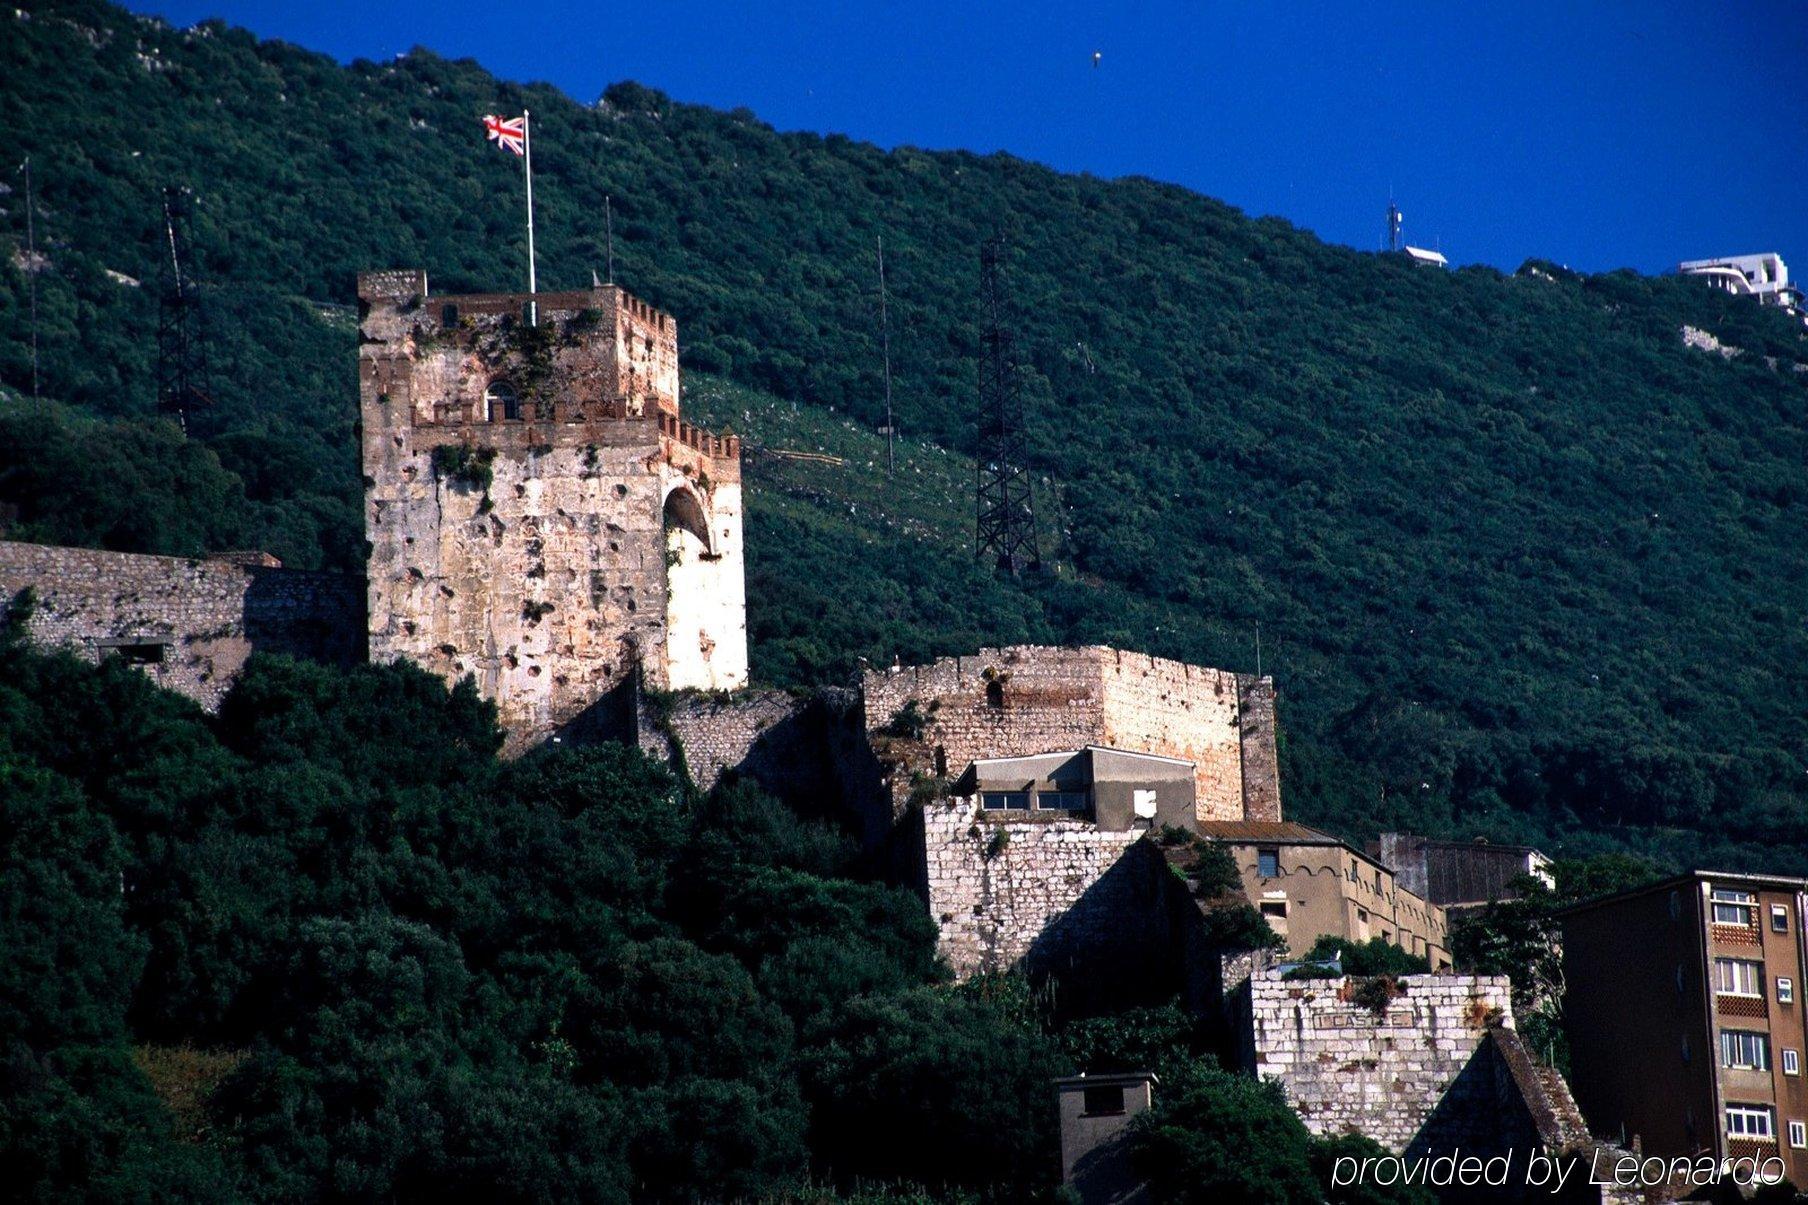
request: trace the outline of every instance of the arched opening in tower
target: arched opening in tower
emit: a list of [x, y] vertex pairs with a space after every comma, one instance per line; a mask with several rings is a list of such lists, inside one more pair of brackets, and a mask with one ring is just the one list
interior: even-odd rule
[[668, 493], [663, 510], [663, 520], [667, 538], [668, 554], [675, 556], [680, 560], [691, 560], [710, 555], [712, 547], [708, 519], [696, 494], [688, 488], [680, 487]]

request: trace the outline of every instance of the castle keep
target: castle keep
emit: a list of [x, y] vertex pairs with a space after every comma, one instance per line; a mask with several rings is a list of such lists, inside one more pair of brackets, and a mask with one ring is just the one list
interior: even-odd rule
[[497, 708], [513, 752], [586, 721], [588, 713], [639, 666], [647, 685], [660, 689], [733, 690], [747, 680], [739, 440], [698, 429], [680, 416], [676, 322], [615, 286], [535, 296], [504, 294], [429, 297], [424, 271], [361, 274], [360, 392], [366, 509], [370, 657], [378, 661], [406, 657], [454, 681], [470, 672]]
[[1102, 646], [1071, 648], [1015, 646], [980, 650], [976, 656], [943, 658], [931, 664], [867, 672], [863, 681], [867, 728], [890, 755], [894, 794], [905, 790], [910, 779], [957, 776], [968, 763], [981, 758], [1017, 756], [1099, 745], [1181, 759], [1194, 765], [1196, 819], [1280, 821], [1281, 807], [1274, 723], [1273, 679], [1208, 668]]

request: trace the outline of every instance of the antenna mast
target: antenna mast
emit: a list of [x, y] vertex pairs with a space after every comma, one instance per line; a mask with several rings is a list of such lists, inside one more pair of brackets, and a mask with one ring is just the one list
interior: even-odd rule
[[28, 242], [26, 271], [28, 276], [29, 298], [32, 395], [34, 401], [39, 399], [39, 316], [37, 278], [39, 263], [35, 247], [35, 209], [30, 159], [27, 155], [21, 167], [24, 178]]
[[191, 237], [190, 192], [186, 189], [167, 187], [162, 191], [167, 257], [163, 270], [165, 279], [160, 299], [158, 337], [158, 404], [161, 412], [173, 414], [186, 434], [190, 411], [211, 406], [212, 400]]
[[1390, 194], [1390, 199], [1387, 212], [1387, 230], [1388, 250], [1395, 253], [1401, 252], [1402, 246], [1402, 232], [1403, 216]]
[[882, 347], [885, 395], [885, 424], [883, 429], [887, 443], [888, 474], [895, 474], [895, 435], [896, 429], [893, 412], [893, 388], [890, 353], [888, 306], [882, 234], [876, 237], [881, 319]]
[[1022, 433], [1023, 415], [1011, 332], [1004, 327], [1001, 270], [1003, 238], [996, 236], [981, 246], [981, 297], [984, 325], [982, 337], [979, 398], [980, 405], [977, 474], [977, 556], [983, 560], [990, 558], [998, 569], [1015, 576], [1025, 568], [1040, 569], [1033, 512], [1031, 483], [1025, 461]]

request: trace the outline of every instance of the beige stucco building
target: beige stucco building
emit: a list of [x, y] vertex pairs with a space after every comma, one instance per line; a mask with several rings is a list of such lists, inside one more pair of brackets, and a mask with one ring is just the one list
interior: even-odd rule
[[1246, 893], [1274, 930], [1287, 939], [1289, 955], [1302, 956], [1322, 936], [1334, 936], [1361, 944], [1377, 937], [1429, 962], [1434, 971], [1450, 968], [1446, 912], [1400, 885], [1392, 869], [1330, 834], [1291, 822], [1229, 821], [1200, 823], [1200, 833], [1229, 847], [1241, 872]]

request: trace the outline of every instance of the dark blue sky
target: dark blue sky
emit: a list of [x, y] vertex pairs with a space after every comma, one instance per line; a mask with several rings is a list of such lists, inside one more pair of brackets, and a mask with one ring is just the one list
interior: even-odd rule
[[1808, 4], [1800, 0], [1633, 0], [1597, 3], [1387, 4], [1157, 0], [857, 4], [680, 1], [632, 5], [536, 0], [389, 5], [332, 0], [292, 5], [258, 0], [134, 0], [132, 7], [186, 24], [210, 15], [340, 57], [383, 58], [421, 44], [450, 57], [472, 56], [503, 78], [551, 81], [584, 102], [615, 80], [634, 78], [684, 100], [751, 109], [778, 128], [841, 132], [881, 144], [1008, 151], [1067, 170], [1146, 175], [1183, 184], [1258, 214], [1279, 214], [1334, 241], [1375, 248], [1390, 187], [1405, 212], [1408, 241], [1441, 247], [1456, 263], [1484, 261], [1510, 270], [1534, 255], [1586, 269], [1669, 270], [1678, 259], [1777, 250], [1808, 278]]

